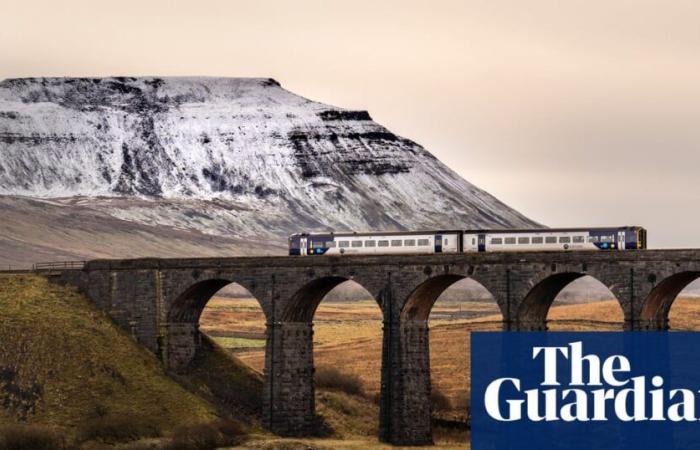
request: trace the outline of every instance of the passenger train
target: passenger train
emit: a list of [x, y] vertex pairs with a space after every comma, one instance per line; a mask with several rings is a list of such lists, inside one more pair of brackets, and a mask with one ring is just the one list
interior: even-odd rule
[[446, 230], [415, 232], [321, 233], [302, 233], [289, 236], [289, 254], [303, 256], [367, 254], [418, 254], [532, 251], [626, 251], [646, 248], [646, 229], [636, 226], [610, 228], [515, 229], [511, 230]]

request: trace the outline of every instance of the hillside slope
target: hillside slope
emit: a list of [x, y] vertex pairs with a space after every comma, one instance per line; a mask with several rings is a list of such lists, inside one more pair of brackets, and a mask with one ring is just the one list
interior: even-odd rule
[[238, 256], [285, 253], [286, 247], [280, 242], [274, 243], [263, 240], [243, 239], [228, 235], [214, 235], [195, 230], [163, 225], [155, 226], [116, 218], [105, 212], [82, 203], [80, 199], [56, 200], [7, 197], [0, 196], [0, 209], [2, 213], [0, 220], [0, 269], [11, 267], [28, 268], [36, 261], [79, 260], [120, 257], [126, 258], [153, 257], [176, 257], [185, 255], [192, 257]]
[[[97, 79], [57, 78], [8, 79], [0, 83], [0, 196], [61, 199], [65, 205], [78, 204], [115, 218], [154, 227], [161, 226], [232, 238], [261, 240], [283, 245], [288, 234], [302, 230], [326, 230], [405, 229], [471, 227], [529, 227], [537, 224], [460, 177], [418, 144], [395, 134], [372, 120], [367, 111], [350, 111], [308, 100], [284, 89], [274, 80], [233, 78], [120, 78]], [[4, 236], [0, 221], [0, 240]]]
[[216, 407], [186, 390], [166, 375], [155, 357], [132, 340], [82, 296], [69, 289], [49, 284], [45, 278], [26, 276], [0, 276], [0, 422], [28, 422], [61, 427], [71, 430], [92, 419], [108, 415], [139, 417], [157, 427], [170, 428], [183, 424], [211, 421], [216, 417]]

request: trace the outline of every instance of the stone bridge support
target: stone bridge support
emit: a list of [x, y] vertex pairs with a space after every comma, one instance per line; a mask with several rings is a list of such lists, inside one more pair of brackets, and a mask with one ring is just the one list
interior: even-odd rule
[[382, 373], [382, 386], [380, 418], [380, 440], [397, 445], [426, 445], [432, 443], [432, 434], [431, 419], [432, 415], [429, 344], [429, 331], [426, 321], [402, 321], [385, 324], [384, 359]]
[[313, 436], [316, 427], [313, 347], [313, 324], [308, 322], [277, 322], [267, 324], [267, 334], [263, 399], [263, 422], [265, 427], [279, 435], [290, 436]]
[[199, 348], [201, 347], [202, 339], [198, 323], [184, 322], [168, 322], [161, 326], [159, 344], [161, 351], [161, 358], [166, 368], [175, 372], [186, 371], [190, 363], [194, 358]]
[[426, 320], [413, 320], [402, 317], [401, 313], [407, 300], [415, 286], [415, 274], [403, 272], [399, 269], [385, 274], [386, 283], [378, 295], [384, 316], [379, 431], [380, 440], [397, 445], [424, 445], [432, 443], [430, 384], [429, 332]]
[[481, 272], [471, 265], [454, 266], [434, 265], [401, 270], [392, 275], [391, 282], [384, 291], [382, 302], [385, 307], [384, 348], [382, 378], [382, 395], [380, 425], [380, 440], [398, 445], [424, 445], [432, 443], [432, 415], [429, 318], [433, 305], [445, 290], [462, 279], [471, 278], [483, 286], [491, 293], [502, 310], [505, 299], [504, 278], [501, 272]]

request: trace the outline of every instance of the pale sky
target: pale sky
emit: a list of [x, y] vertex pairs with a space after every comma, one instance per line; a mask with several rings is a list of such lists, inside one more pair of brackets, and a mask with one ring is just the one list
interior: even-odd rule
[[373, 118], [396, 133], [420, 143], [466, 179], [493, 194], [526, 215], [549, 226], [641, 225], [648, 228], [650, 247], [700, 247], [700, 1], [653, 0], [371, 1], [235, 1], [231, 0], [81, 1], [77, 0], [17, 2], [0, 0], [0, 78], [31, 76], [188, 75], [273, 77], [294, 93], [341, 107], [369, 110]]

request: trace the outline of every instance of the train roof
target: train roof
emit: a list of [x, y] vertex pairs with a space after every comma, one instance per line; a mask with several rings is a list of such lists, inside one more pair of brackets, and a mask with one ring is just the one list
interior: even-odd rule
[[536, 233], [559, 232], [596, 231], [604, 231], [626, 229], [644, 229], [640, 226], [617, 226], [615, 227], [587, 227], [565, 228], [538, 228], [526, 229], [522, 228], [516, 229], [448, 229], [430, 230], [408, 231], [392, 231], [338, 232], [329, 231], [325, 232], [299, 233], [292, 234], [290, 238], [296, 236], [320, 236], [318, 235], [345, 237], [371, 235], [383, 235], [387, 236], [398, 235], [416, 235], [435, 234], [466, 233], [488, 234], [499, 233]]
[[460, 233], [464, 231], [460, 229], [454, 229], [452, 230], [431, 230], [409, 231], [377, 231], [355, 232], [334, 232], [330, 231], [326, 232], [298, 233], [293, 234], [289, 237], [298, 236], [329, 235], [343, 237], [355, 236], [374, 235], [390, 236], [395, 235], [414, 235], [437, 234]]
[[539, 232], [543, 233], [550, 232], [567, 232], [590, 231], [628, 230], [635, 229], [645, 229], [640, 226], [614, 226], [612, 227], [583, 227], [561, 228], [553, 228], [513, 229], [481, 229], [465, 230], [465, 233], [527, 233]]

